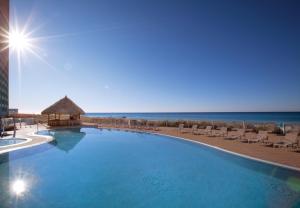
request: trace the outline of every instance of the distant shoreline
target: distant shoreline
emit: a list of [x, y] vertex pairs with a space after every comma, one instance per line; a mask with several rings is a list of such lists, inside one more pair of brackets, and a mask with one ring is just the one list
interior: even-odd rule
[[[254, 113], [300, 113], [300, 111], [223, 111], [201, 112], [183, 111], [180, 111], [176, 112], [86, 112], [86, 114], [124, 114], [122, 113], [129, 114], [135, 114], [133, 113], [142, 114], [154, 114], [152, 113], [162, 114], [160, 113], [169, 114], [177, 113], [180, 114], [189, 114], [198, 113], [205, 114], [218, 113], [222, 114], [231, 113], [251, 113], [249, 114]], [[39, 115], [40, 113], [36, 112], [38, 113], [25, 112], [21, 111], [17, 114], [26, 115]]]
[[300, 124], [300, 112], [163, 112], [153, 113], [148, 112], [144, 113], [86, 113], [84, 116], [92, 118], [115, 118], [142, 119], [155, 121], [162, 121], [166, 120], [173, 121], [187, 120], [196, 121], [209, 121], [232, 122], [241, 122], [246, 121], [244, 122], [259, 123], [274, 123], [278, 124], [283, 123], [287, 123]]

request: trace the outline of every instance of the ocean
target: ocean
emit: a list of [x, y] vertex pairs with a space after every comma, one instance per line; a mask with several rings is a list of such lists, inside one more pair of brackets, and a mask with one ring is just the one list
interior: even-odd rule
[[238, 121], [258, 122], [260, 123], [265, 122], [286, 123], [300, 123], [300, 112], [187, 112], [169, 112], [165, 113], [162, 112], [158, 113], [86, 113], [85, 116], [90, 117], [100, 117], [123, 118], [137, 119], [158, 120], [189, 120], [210, 121]]

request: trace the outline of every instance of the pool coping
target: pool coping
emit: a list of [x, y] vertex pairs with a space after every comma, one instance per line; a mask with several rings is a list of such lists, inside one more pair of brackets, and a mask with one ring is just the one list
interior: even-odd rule
[[[51, 136], [45, 135], [38, 135], [37, 132], [30, 132], [32, 133], [28, 133], [25, 135], [20, 135], [16, 138], [25, 139], [28, 141], [18, 144], [13, 144], [13, 146], [15, 145], [17, 146], [18, 147], [14, 147], [11, 148], [0, 150], [0, 155], [6, 153], [22, 149], [28, 148], [39, 145], [46, 143], [48, 143], [54, 140], [55, 139]], [[27, 144], [34, 141], [34, 138], [29, 138], [31, 137], [36, 137], [43, 138], [43, 140], [38, 142], [35, 142], [31, 144]], [[11, 145], [8, 145], [4, 147], [11, 147]], [[21, 145], [19, 146], [18, 146], [17, 145]]]
[[32, 140], [31, 138], [17, 137], [13, 138], [15, 137], [10, 137], [6, 138], [7, 137], [0, 139], [0, 141], [2, 140], [6, 140], [15, 139], [26, 140], [24, 141], [19, 143], [13, 144], [8, 145], [0, 146], [0, 148], [5, 147], [10, 147], [18, 145], [22, 145], [32, 141]]

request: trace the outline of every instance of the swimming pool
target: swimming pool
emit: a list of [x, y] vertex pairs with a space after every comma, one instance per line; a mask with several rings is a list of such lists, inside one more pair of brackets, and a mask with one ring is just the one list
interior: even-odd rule
[[0, 139], [0, 147], [2, 147], [10, 145], [19, 144], [28, 140], [24, 139], [16, 138], [10, 138], [8, 139]]
[[201, 145], [178, 139], [150, 134], [88, 128], [74, 128], [39, 132], [45, 135], [52, 134], [56, 140], [49, 143], [0, 155], [0, 207], [53, 207], [184, 207], [300, 207], [300, 173], [298, 172], [243, 158]]

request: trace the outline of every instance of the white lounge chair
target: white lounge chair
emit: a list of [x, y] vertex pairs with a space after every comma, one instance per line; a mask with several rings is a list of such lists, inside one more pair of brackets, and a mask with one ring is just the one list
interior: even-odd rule
[[258, 134], [257, 133], [255, 137], [251, 137], [248, 139], [248, 143], [264, 142], [265, 141], [268, 139], [268, 132], [266, 131], [259, 131]]
[[211, 136], [216, 137], [222, 137], [227, 136], [228, 130], [227, 132], [227, 127], [221, 127], [220, 130], [213, 130], [211, 134]]
[[267, 136], [268, 132], [266, 131], [259, 131], [259, 133], [258, 134], [254, 133], [246, 133], [244, 137], [239, 140], [242, 142], [253, 143], [258, 142], [262, 142], [268, 139], [268, 134]]
[[199, 135], [210, 135], [212, 130], [212, 126], [208, 126], [204, 129], [198, 129], [198, 130], [194, 132], [194, 134]]
[[273, 147], [292, 147], [298, 144], [298, 132], [294, 132], [292, 133], [287, 133], [284, 138], [284, 139], [278, 142], [275, 142], [273, 145]]
[[225, 137], [223, 138], [227, 140], [231, 140], [242, 139], [244, 137], [245, 133], [245, 129], [239, 129], [236, 131], [232, 131]]
[[191, 134], [192, 132], [193, 134], [197, 131], [198, 127], [198, 125], [193, 125], [191, 130]]
[[294, 145], [293, 146], [292, 150], [293, 152], [297, 152], [300, 153], [300, 141], [298, 138], [298, 143]]
[[151, 126], [149, 121], [147, 121], [145, 126], [144, 129], [147, 130], [153, 130], [153, 127]]
[[184, 128], [184, 124], [179, 124], [178, 129], [180, 133], [188, 133], [188, 131]]

